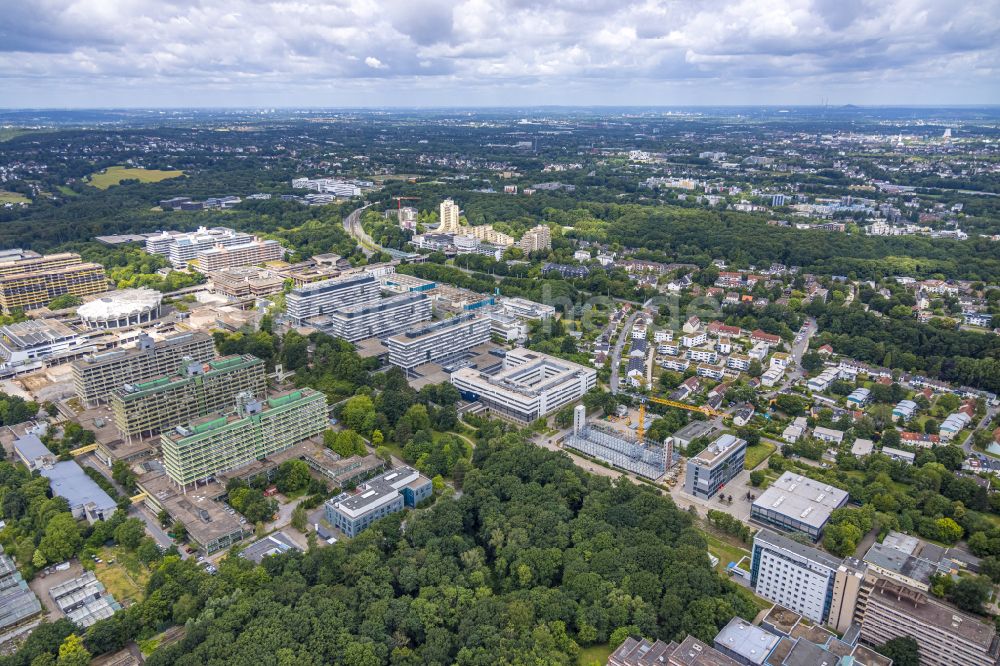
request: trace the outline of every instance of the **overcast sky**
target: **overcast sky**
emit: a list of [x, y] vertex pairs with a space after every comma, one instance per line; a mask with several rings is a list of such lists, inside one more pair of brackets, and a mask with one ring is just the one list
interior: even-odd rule
[[316, 106], [651, 105], [730, 104], [1000, 104], [1000, 0], [476, 0], [0, 0], [0, 107]]

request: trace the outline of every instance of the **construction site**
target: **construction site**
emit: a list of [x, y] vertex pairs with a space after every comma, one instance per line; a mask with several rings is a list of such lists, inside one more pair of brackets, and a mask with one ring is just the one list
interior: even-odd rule
[[661, 479], [674, 462], [672, 446], [669, 439], [665, 445], [649, 444], [625, 432], [611, 432], [597, 426], [587, 424], [585, 407], [578, 405], [574, 410], [573, 430], [562, 442], [564, 446], [588, 456], [602, 461], [618, 469], [636, 474], [644, 478], [655, 481]]

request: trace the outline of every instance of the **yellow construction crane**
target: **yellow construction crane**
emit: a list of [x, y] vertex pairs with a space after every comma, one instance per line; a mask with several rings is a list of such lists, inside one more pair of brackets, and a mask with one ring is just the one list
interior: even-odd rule
[[724, 413], [705, 406], [700, 406], [692, 405], [668, 399], [651, 396], [647, 399], [653, 402], [667, 406], [692, 411], [699, 412], [710, 418], [724, 415]]
[[701, 413], [710, 418], [725, 415], [723, 413], [706, 406], [697, 406], [663, 398], [650, 396], [641, 399], [640, 403], [637, 430], [637, 439], [640, 444], [643, 442], [645, 431], [644, 425], [645, 421], [645, 404], [647, 400], [667, 406]]

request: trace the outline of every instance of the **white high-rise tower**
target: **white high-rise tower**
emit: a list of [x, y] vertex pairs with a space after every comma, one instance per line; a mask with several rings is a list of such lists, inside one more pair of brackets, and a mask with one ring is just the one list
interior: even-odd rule
[[440, 225], [436, 231], [439, 233], [458, 233], [460, 230], [460, 224], [459, 219], [460, 209], [451, 198], [444, 200], [440, 205]]
[[579, 437], [586, 423], [586, 410], [584, 405], [580, 404], [575, 407], [574, 409], [573, 434]]

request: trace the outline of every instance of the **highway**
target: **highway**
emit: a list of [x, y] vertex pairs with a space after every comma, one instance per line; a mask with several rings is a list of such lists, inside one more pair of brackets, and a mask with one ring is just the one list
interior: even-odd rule
[[345, 230], [350, 235], [357, 240], [363, 252], [366, 256], [370, 256], [381, 249], [363, 229], [360, 221], [362, 213], [373, 204], [367, 204], [353, 211], [343, 219], [343, 225]]

